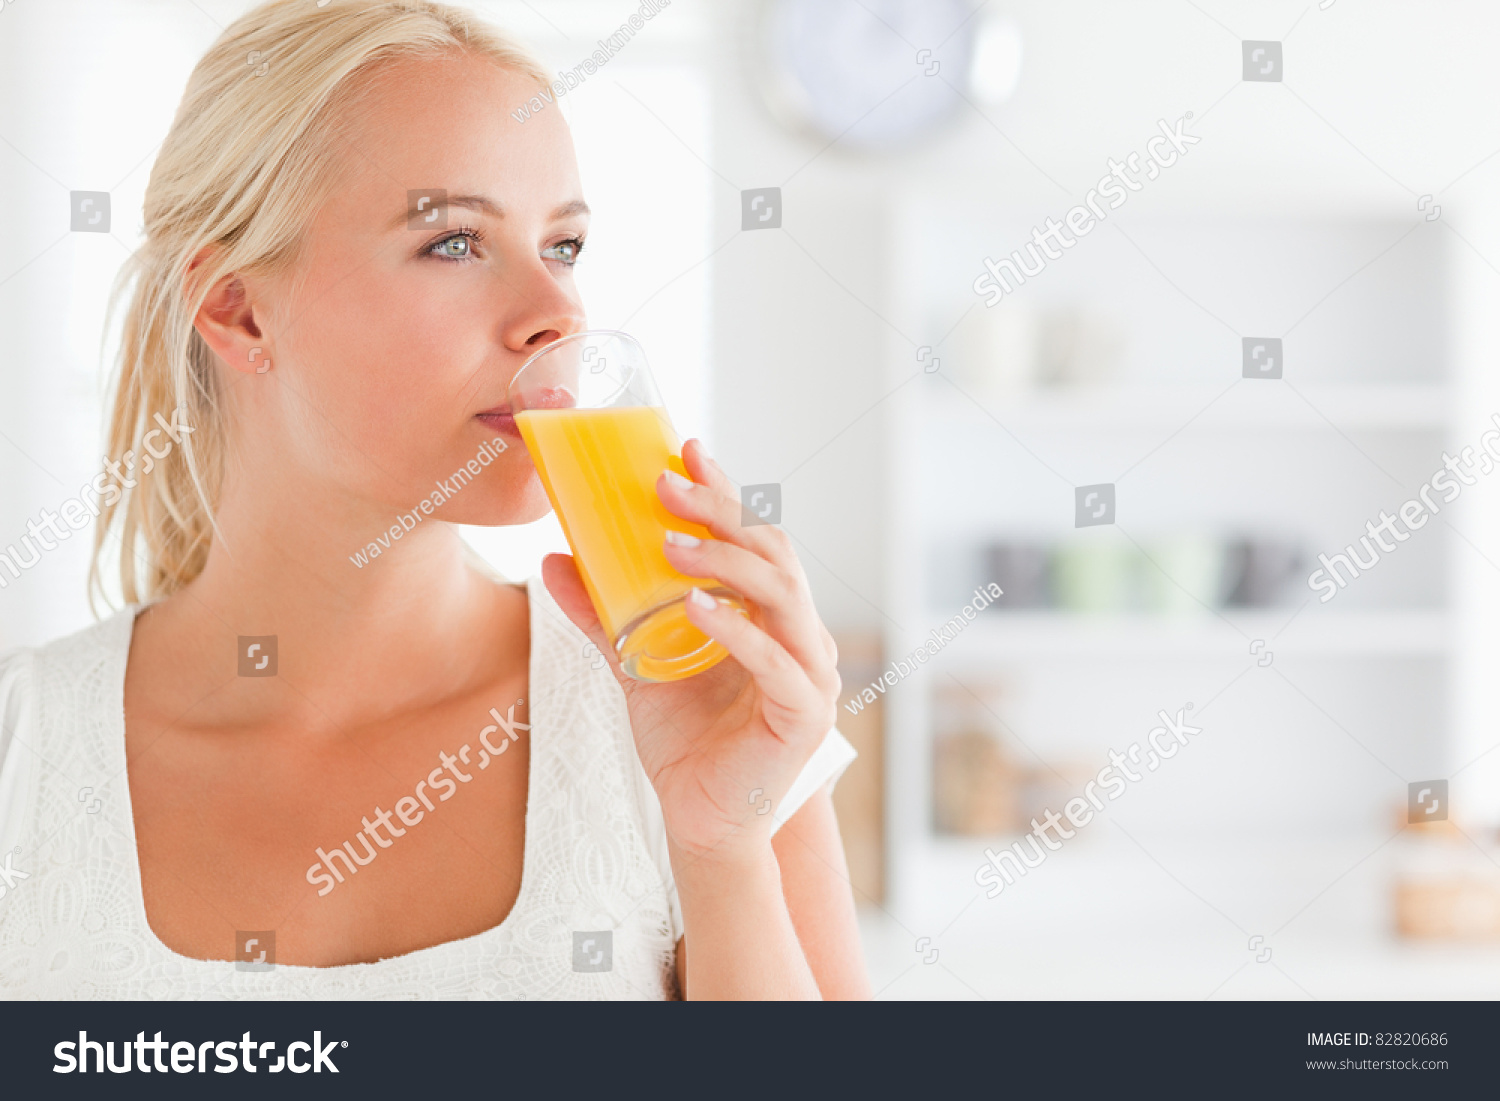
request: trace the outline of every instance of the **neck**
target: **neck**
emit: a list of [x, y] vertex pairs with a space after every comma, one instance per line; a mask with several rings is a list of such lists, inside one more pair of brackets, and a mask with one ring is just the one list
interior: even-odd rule
[[[185, 643], [184, 659], [201, 665], [199, 683], [219, 684], [236, 674], [239, 636], [277, 636], [278, 676], [295, 691], [264, 698], [271, 711], [308, 710], [323, 722], [350, 723], [459, 692], [490, 673], [496, 630], [509, 622], [522, 636], [515, 641], [526, 650], [524, 601], [472, 567], [457, 528], [429, 515], [394, 539], [389, 507], [302, 492], [245, 491], [226, 484], [217, 516], [218, 528], [204, 570], [190, 585], [151, 611], [166, 634]], [[368, 545], [382, 534], [388, 539], [376, 557], [368, 558]], [[367, 554], [363, 565], [350, 560], [356, 550]]]

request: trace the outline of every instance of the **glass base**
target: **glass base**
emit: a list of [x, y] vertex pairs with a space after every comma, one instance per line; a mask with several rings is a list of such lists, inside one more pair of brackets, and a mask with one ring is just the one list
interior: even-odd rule
[[[614, 644], [624, 672], [634, 679], [647, 682], [669, 682], [687, 678], [709, 669], [728, 656], [728, 651], [718, 642], [703, 634], [687, 617], [684, 595], [634, 618], [620, 633]], [[722, 605], [735, 608], [742, 616], [748, 614], [740, 597], [725, 587], [704, 589]]]

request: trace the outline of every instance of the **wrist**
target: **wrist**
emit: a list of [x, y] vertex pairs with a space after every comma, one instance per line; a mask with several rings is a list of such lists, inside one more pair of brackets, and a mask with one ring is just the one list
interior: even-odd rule
[[715, 845], [686, 845], [680, 843], [668, 832], [668, 851], [674, 873], [680, 885], [688, 882], [719, 885], [735, 882], [753, 882], [763, 878], [779, 881], [780, 869], [771, 844], [769, 833], [762, 837], [739, 832], [725, 838]]
[[741, 821], [728, 821], [704, 815], [674, 815], [663, 799], [663, 818], [669, 846], [686, 857], [716, 865], [754, 862], [770, 850], [774, 826], [770, 815], [746, 814]]
[[820, 995], [787, 908], [779, 864], [767, 837], [762, 843], [689, 854], [669, 843], [669, 851], [681, 903], [688, 950], [686, 996], [693, 999], [817, 999]]

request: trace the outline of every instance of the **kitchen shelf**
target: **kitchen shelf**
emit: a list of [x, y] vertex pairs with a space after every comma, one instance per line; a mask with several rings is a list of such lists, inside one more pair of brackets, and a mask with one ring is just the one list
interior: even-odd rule
[[1326, 656], [1441, 655], [1448, 650], [1449, 626], [1447, 614], [1431, 610], [1357, 611], [1322, 614], [1308, 607], [1293, 620], [1293, 609], [1223, 611], [1235, 627], [1206, 611], [1201, 617], [1145, 615], [1086, 615], [1044, 611], [988, 613], [959, 633], [930, 664], [952, 671], [991, 668], [995, 662], [1094, 656], [1152, 657], [1165, 656], [1242, 657], [1251, 661], [1250, 640], [1262, 639], [1273, 654]]
[[[1400, 264], [1369, 265], [1370, 250], [1395, 227], [1360, 217], [1161, 218], [1157, 235], [1207, 289], [1197, 300], [1237, 304], [1226, 324], [1268, 334], [1310, 308], [1244, 259], [1359, 272], [1298, 336], [1283, 379], [1241, 378], [1239, 342], [1187, 310], [1178, 291], [1141, 276], [1137, 250], [1081, 252], [1032, 290], [1029, 309], [1071, 311], [1079, 329], [986, 331], [971, 309], [967, 329], [951, 328], [970, 287], [948, 272], [942, 243], [975, 232], [1006, 239], [1006, 212], [962, 204], [937, 188], [899, 207], [892, 253], [894, 325], [938, 345], [953, 333], [937, 372], [914, 379], [911, 349], [892, 338], [886, 382], [904, 389], [883, 407], [892, 500], [886, 530], [885, 659], [903, 659], [953, 613], [978, 579], [1005, 571], [984, 549], [1012, 544], [1077, 552], [1068, 570], [1124, 570], [1133, 539], [1150, 552], [1182, 540], [1183, 571], [1205, 570], [1211, 551], [1186, 545], [1243, 539], [1304, 549], [1339, 545], [1405, 483], [1430, 472], [1471, 398], [1455, 365], [1450, 315], [1457, 306], [1482, 312], [1480, 292], [1454, 297], [1448, 244], [1438, 238]], [[1318, 742], [1330, 709], [1358, 715], [1358, 738], [1432, 776], [1449, 717], [1464, 714], [1450, 687], [1464, 676], [1455, 621], [1472, 613], [1449, 605], [1453, 556], [1430, 539], [1357, 591], [1322, 605], [1301, 576], [1282, 593], [1286, 607], [1078, 612], [1057, 608], [990, 608], [884, 696], [891, 912], [919, 910], [930, 891], [940, 734], [956, 733], [954, 708], [941, 692], [950, 674], [966, 685], [996, 684], [997, 716], [1026, 725], [1038, 754], [1066, 756], [1084, 732], [1109, 727], [1115, 696], [1169, 699], [1194, 680], [1223, 684], [1245, 670], [1238, 722], [1257, 731], [1264, 758], [1226, 757], [1137, 813], [1177, 830], [1185, 815], [1234, 833], [1266, 822], [1266, 792], [1274, 793], [1280, 817], [1307, 832], [1386, 814], [1384, 779], [1329, 791], [1325, 772], [1360, 747]], [[1044, 386], [1023, 383], [1001, 367], [1034, 357], [1081, 377], [1089, 373], [1089, 318], [1119, 331], [1118, 370], [1101, 381]], [[1074, 531], [1074, 488], [1128, 477], [1149, 458], [1151, 474], [1120, 488], [1120, 527]], [[1056, 590], [1103, 601], [1124, 584], [1135, 598], [1162, 604], [1159, 592], [1117, 579]], [[1222, 767], [1245, 785], [1226, 796], [1209, 790]], [[1326, 754], [1291, 778], [1273, 762]], [[972, 866], [949, 869], [956, 891], [972, 892]], [[1281, 684], [1283, 670], [1310, 698]], [[1317, 679], [1296, 671], [1315, 661]]]
[[1175, 430], [1189, 424], [1195, 429], [1329, 429], [1330, 423], [1342, 430], [1442, 430], [1452, 409], [1449, 387], [1431, 383], [1351, 384], [1298, 384], [1295, 390], [1280, 381], [1242, 380], [1226, 393], [1229, 381], [1212, 386], [1109, 385], [1038, 389], [1008, 395], [990, 394], [965, 386], [963, 392], [939, 382], [927, 393], [926, 415], [943, 424], [993, 424], [997, 420], [1011, 430]]

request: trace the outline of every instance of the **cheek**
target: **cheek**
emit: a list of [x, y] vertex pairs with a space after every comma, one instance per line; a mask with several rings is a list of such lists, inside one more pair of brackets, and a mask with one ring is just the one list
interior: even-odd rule
[[348, 404], [362, 408], [378, 419], [421, 413], [429, 409], [452, 408], [467, 377], [472, 375], [477, 361], [482, 364], [483, 324], [472, 311], [426, 304], [395, 293], [380, 294], [378, 287], [354, 300], [342, 299], [318, 323], [317, 368], [327, 387], [337, 387]]
[[467, 308], [456, 296], [447, 299], [389, 281], [363, 280], [355, 287], [353, 277], [319, 295], [312, 289], [305, 297], [304, 313], [293, 352], [299, 377], [306, 380], [307, 395], [334, 446], [341, 443], [359, 460], [400, 482], [410, 480], [418, 487], [452, 472], [467, 456], [454, 451], [455, 438], [471, 436], [470, 414], [494, 351], [479, 310]]

